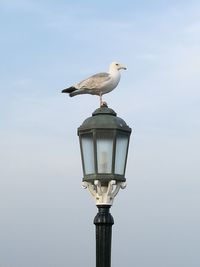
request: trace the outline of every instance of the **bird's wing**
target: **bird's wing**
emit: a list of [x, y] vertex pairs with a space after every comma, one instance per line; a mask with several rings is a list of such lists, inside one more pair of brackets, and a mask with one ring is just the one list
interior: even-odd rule
[[109, 81], [111, 78], [109, 73], [99, 73], [97, 74], [96, 74], [78, 83], [75, 87], [78, 89], [93, 89], [100, 88], [105, 85], [105, 83], [109, 82]]

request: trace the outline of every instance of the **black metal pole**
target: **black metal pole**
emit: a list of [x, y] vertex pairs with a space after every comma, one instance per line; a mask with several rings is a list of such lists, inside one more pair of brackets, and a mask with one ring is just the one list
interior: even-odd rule
[[109, 210], [111, 206], [109, 205], [98, 205], [98, 212], [94, 219], [94, 223], [96, 226], [96, 267], [111, 267], [111, 248], [112, 228], [113, 223], [114, 225], [114, 220], [112, 216], [109, 211]]

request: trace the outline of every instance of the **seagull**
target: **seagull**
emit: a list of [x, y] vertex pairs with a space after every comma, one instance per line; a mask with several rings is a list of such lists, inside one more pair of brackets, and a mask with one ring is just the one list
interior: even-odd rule
[[102, 95], [103, 95], [110, 92], [117, 87], [118, 84], [121, 76], [119, 70], [123, 69], [126, 70], [125, 66], [121, 64], [116, 62], [112, 62], [109, 67], [109, 71], [96, 74], [78, 83], [73, 85], [70, 87], [63, 90], [62, 89], [62, 93], [68, 93], [70, 97], [83, 94], [99, 95], [100, 99], [100, 107], [106, 104], [102, 99]]

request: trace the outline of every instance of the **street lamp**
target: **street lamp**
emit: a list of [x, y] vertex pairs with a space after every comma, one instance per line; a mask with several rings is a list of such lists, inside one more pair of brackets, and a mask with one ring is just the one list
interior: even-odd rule
[[120, 188], [125, 188], [126, 184], [125, 173], [129, 142], [129, 138], [131, 133], [131, 130], [123, 119], [118, 117], [114, 110], [111, 109], [104, 105], [94, 111], [91, 117], [87, 118], [78, 129], [78, 134], [79, 138], [83, 171], [83, 187], [88, 189], [93, 197], [98, 208], [98, 213], [94, 219], [94, 223], [96, 226], [96, 267], [111, 267], [111, 244], [112, 226], [114, 222], [113, 218], [109, 211], [109, 210], [113, 203], [114, 198], [117, 194]]

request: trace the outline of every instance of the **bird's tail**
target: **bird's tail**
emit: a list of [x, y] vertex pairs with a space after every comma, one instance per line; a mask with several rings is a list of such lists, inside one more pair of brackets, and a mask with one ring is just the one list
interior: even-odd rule
[[63, 90], [62, 89], [62, 93], [69, 93], [69, 94], [77, 90], [76, 88], [72, 86], [72, 87], [67, 88]]

